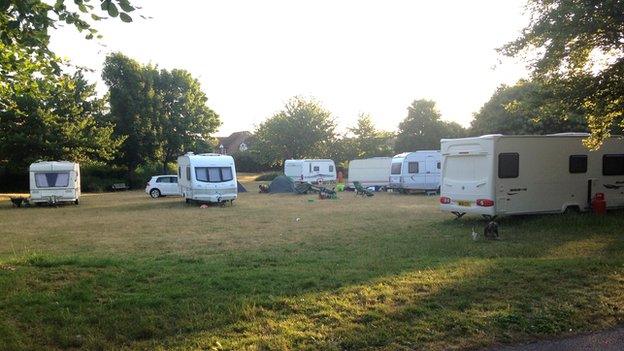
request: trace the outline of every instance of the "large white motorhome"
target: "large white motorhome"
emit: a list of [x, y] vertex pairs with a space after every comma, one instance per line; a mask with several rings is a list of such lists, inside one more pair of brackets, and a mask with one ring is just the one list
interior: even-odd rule
[[589, 209], [591, 200], [596, 193], [604, 193], [607, 208], [624, 207], [624, 139], [617, 137], [608, 138], [598, 151], [589, 151], [581, 142], [588, 134], [580, 133], [563, 133], [543, 136], [513, 136], [495, 135], [458, 139], [441, 139], [443, 160], [440, 203], [443, 211], [451, 212], [460, 218], [464, 213], [480, 214], [488, 218], [505, 214], [561, 213], [567, 210], [585, 211]]
[[66, 161], [44, 161], [31, 164], [29, 168], [30, 197], [29, 202], [34, 203], [47, 203], [54, 204], [64, 202], [73, 202], [78, 205], [81, 193], [80, 172], [79, 164]]
[[189, 153], [178, 157], [178, 184], [180, 188], [180, 192], [188, 204], [190, 201], [222, 203], [227, 201], [232, 202], [237, 198], [237, 180], [234, 160], [232, 156], [211, 153], [203, 154], [198, 154]]
[[374, 158], [360, 159], [353, 160], [349, 162], [348, 174], [348, 178], [346, 186], [350, 188], [354, 187], [353, 183], [357, 181], [365, 187], [374, 187], [379, 188], [388, 186], [389, 180], [392, 157], [372, 157]]
[[335, 182], [337, 178], [336, 175], [336, 171], [334, 161], [329, 159], [291, 159], [289, 160], [285, 160], [284, 167], [284, 174], [296, 182], [320, 183], [329, 182]]
[[440, 184], [440, 178], [441, 156], [440, 151], [434, 150], [421, 150], [419, 151], [402, 153], [393, 157], [391, 165], [389, 181], [389, 187], [395, 189], [406, 192], [415, 191], [438, 191]]

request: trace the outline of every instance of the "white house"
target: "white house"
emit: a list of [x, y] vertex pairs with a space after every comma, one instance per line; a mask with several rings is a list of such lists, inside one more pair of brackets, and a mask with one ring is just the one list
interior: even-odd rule
[[419, 151], [402, 153], [393, 157], [391, 165], [389, 181], [389, 187], [395, 189], [403, 191], [435, 191], [439, 189], [441, 160], [440, 151], [434, 150], [421, 150]]
[[80, 174], [79, 164], [66, 161], [44, 161], [31, 164], [29, 168], [30, 198], [29, 202], [34, 203], [49, 203], [54, 204], [64, 202], [73, 202], [78, 205], [81, 193]]
[[198, 154], [189, 153], [178, 157], [178, 184], [180, 188], [180, 192], [187, 202], [195, 201], [202, 202], [214, 202], [218, 203], [230, 201], [234, 201], [237, 197], [237, 180], [234, 159], [230, 156], [210, 153], [206, 154]]
[[334, 161], [329, 159], [293, 159], [289, 160], [286, 160], [284, 164], [284, 174], [294, 181], [314, 183], [335, 182], [337, 178], [336, 175], [336, 171]]
[[519, 136], [487, 135], [479, 137], [458, 139], [445, 139], [441, 141], [442, 151], [441, 209], [460, 217], [466, 213], [480, 214], [486, 217], [508, 214], [560, 213], [569, 210], [585, 211], [589, 209], [591, 200], [597, 192], [604, 194], [608, 208], [624, 207], [624, 139], [617, 137], [607, 139], [598, 151], [590, 151], [581, 142], [588, 134], [580, 133], [564, 133], [544, 136]]

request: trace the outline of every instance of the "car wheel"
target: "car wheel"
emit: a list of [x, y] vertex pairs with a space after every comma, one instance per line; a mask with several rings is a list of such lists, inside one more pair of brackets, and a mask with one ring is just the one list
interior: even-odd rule
[[161, 196], [161, 193], [159, 189], [152, 189], [150, 192], [150, 196], [153, 198], [157, 198]]

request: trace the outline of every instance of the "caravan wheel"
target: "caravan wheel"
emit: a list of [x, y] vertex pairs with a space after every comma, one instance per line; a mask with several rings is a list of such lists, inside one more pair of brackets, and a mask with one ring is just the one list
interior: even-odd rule
[[79, 199], [75, 199], [77, 200], [74, 200], [75, 205], [79, 205]]

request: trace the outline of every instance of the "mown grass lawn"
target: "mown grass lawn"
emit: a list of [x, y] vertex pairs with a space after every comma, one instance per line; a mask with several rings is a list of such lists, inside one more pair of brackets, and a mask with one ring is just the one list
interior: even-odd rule
[[142, 191], [83, 196], [81, 205], [52, 208], [12, 209], [8, 201], [0, 202], [0, 350], [81, 348], [90, 349], [359, 350], [420, 350], [469, 349], [610, 328], [624, 322], [624, 216], [620, 211], [601, 218], [585, 215], [502, 218], [500, 242], [472, 241], [470, 230], [483, 224], [477, 216], [457, 221], [438, 211], [436, 197], [381, 194], [363, 200], [345, 192], [338, 201], [320, 201], [311, 196], [257, 194], [251, 184], [249, 193], [241, 194], [234, 207], [189, 208], [180, 198], [149, 199]]

